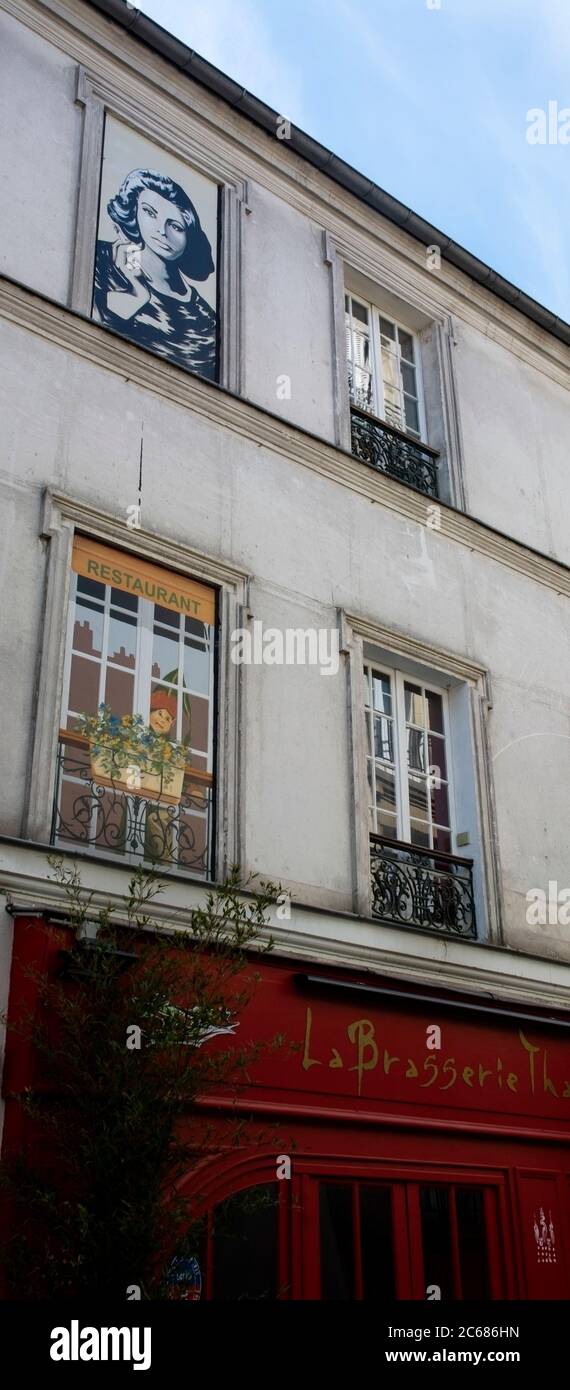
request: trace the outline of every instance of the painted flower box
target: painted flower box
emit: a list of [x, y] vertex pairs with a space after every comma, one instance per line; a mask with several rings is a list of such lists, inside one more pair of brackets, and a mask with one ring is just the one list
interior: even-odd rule
[[186, 767], [187, 749], [184, 744], [174, 742], [145, 723], [140, 715], [118, 717], [107, 706], [101, 706], [96, 715], [82, 715], [77, 722], [77, 729], [87, 740], [89, 748], [91, 775], [94, 782], [136, 796], [173, 805], [180, 803]]
[[179, 764], [170, 763], [158, 772], [145, 769], [143, 756], [133, 748], [131, 755], [124, 760], [110, 749], [101, 749], [101, 739], [95, 744], [90, 741], [90, 754], [91, 774], [94, 781], [101, 785], [169, 804], [178, 804], [181, 798], [185, 771], [185, 763]]

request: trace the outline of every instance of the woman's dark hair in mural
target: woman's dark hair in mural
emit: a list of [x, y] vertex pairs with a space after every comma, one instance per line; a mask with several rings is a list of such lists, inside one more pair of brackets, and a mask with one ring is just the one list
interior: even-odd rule
[[187, 229], [186, 250], [178, 262], [180, 270], [194, 281], [205, 281], [215, 269], [210, 243], [202, 228], [194, 205], [182, 187], [168, 176], [148, 170], [136, 169], [128, 174], [115, 197], [108, 202], [107, 211], [110, 218], [125, 236], [133, 242], [141, 242], [138, 218], [138, 201], [140, 193], [145, 189], [157, 193], [179, 209]]
[[210, 242], [200, 223], [198, 212], [184, 188], [167, 175], [148, 169], [133, 169], [124, 179], [117, 193], [107, 203], [107, 214], [118, 231], [115, 240], [97, 240], [92, 314], [98, 321], [164, 359], [216, 381], [217, 377], [217, 312], [191, 282], [207, 281], [215, 269]]

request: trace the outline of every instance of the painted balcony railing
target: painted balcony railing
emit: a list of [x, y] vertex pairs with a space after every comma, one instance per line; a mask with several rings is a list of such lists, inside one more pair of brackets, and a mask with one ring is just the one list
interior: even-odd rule
[[438, 852], [371, 834], [370, 849], [373, 914], [388, 923], [400, 926], [419, 927], [468, 939], [476, 938], [476, 926], [473, 887], [472, 860]]
[[213, 788], [211, 773], [186, 766], [180, 788], [173, 794], [172, 782], [155, 777], [132, 779], [141, 783], [130, 788], [124, 781], [100, 775], [94, 767], [87, 739], [75, 733], [61, 730], [59, 743], [51, 843], [60, 848], [76, 847], [103, 855], [113, 855], [127, 863], [146, 862], [160, 871], [173, 870], [205, 877], [211, 877]]
[[351, 447], [353, 455], [362, 461], [408, 485], [412, 486], [429, 496], [438, 498], [438, 452], [356, 406], [351, 405]]

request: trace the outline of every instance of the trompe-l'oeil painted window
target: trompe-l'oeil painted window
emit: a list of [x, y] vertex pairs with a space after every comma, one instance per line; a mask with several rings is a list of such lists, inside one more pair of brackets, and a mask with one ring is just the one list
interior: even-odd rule
[[367, 748], [367, 772], [369, 796], [369, 828], [375, 834], [452, 854], [452, 800], [450, 780], [447, 704], [445, 692], [423, 685], [399, 672], [367, 664], [364, 668], [364, 696]]
[[73, 553], [53, 832], [55, 844], [77, 843], [101, 853], [139, 858], [202, 875], [210, 875], [213, 780], [213, 678], [216, 593], [208, 586], [82, 536], [76, 536]]
[[349, 391], [352, 404], [375, 415], [394, 427], [418, 439], [426, 436], [422, 405], [418, 341], [412, 333], [374, 308], [350, 294], [345, 294], [345, 318]]

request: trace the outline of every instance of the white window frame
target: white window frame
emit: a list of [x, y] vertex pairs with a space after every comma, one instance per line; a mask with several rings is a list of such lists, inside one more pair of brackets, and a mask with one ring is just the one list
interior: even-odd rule
[[[455, 852], [457, 825], [454, 794], [455, 782], [452, 758], [452, 744], [447, 694], [446, 690], [411, 673], [364, 657], [364, 669], [369, 669], [379, 676], [389, 677], [391, 682], [394, 735], [397, 839], [407, 844], [411, 844], [411, 823], [409, 799], [405, 704], [405, 683], [419, 685], [421, 689], [437, 695], [442, 700], [443, 724], [447, 771], [447, 783], [450, 824], [451, 854]], [[428, 796], [430, 839], [432, 827], [431, 802]], [[367, 717], [367, 706], [363, 711], [365, 720]], [[417, 845], [419, 851], [425, 847]]]
[[[385, 422], [389, 428], [399, 429], [401, 433], [418, 442], [428, 444], [422, 370], [420, 341], [417, 333], [404, 323], [395, 318], [391, 312], [383, 310], [345, 287], [345, 295], [349, 300], [351, 307], [353, 302], [366, 309], [369, 317], [371, 374], [373, 391], [373, 409], [369, 412]], [[380, 318], [384, 318], [394, 325], [398, 333], [398, 365], [400, 373], [400, 385], [402, 420], [402, 426], [395, 426], [386, 418], [385, 408], [380, 323]], [[418, 410], [420, 430], [419, 437], [405, 428], [404, 395], [403, 381], [400, 368], [401, 356], [399, 344], [399, 335], [400, 329], [412, 338], [414, 347]], [[347, 377], [350, 363], [347, 357], [346, 365]], [[352, 307], [350, 313], [352, 333]]]

